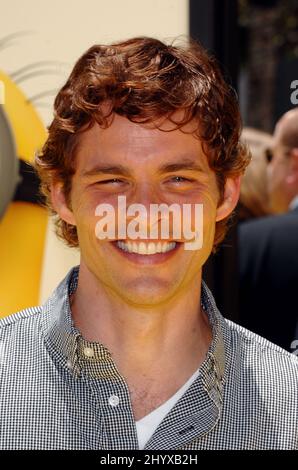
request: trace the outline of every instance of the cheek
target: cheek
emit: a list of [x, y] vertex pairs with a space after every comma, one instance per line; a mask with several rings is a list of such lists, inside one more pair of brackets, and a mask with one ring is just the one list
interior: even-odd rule
[[217, 208], [218, 201], [218, 197], [217, 193], [208, 191], [207, 190], [204, 194], [203, 202], [204, 210], [204, 218], [206, 218], [206, 222], [210, 222], [211, 220], [215, 221]]
[[218, 201], [214, 194], [215, 193], [207, 193], [204, 203], [204, 235], [203, 248], [206, 250], [211, 250], [213, 244], [215, 232], [216, 223], [217, 207]]
[[98, 219], [95, 215], [96, 203], [85, 197], [78, 196], [73, 198], [72, 203], [73, 211], [76, 222], [78, 234], [80, 240], [92, 237], [93, 232], [95, 236], [95, 229], [96, 223]]
[[209, 252], [211, 251], [213, 243], [215, 231], [216, 218], [217, 200], [212, 193], [206, 191], [200, 199], [200, 202], [196, 201], [196, 203], [201, 205], [199, 213], [200, 215], [198, 218], [198, 212], [196, 213], [193, 207], [192, 213], [192, 217], [191, 224], [193, 233], [197, 232], [202, 235], [201, 241], [202, 245], [200, 249], [196, 250], [193, 254], [194, 257], [201, 260], [202, 258], [206, 259], [206, 253], [209, 257]]
[[285, 172], [283, 168], [273, 167], [269, 176], [269, 188], [270, 186], [273, 188], [277, 188], [282, 187], [285, 176]]

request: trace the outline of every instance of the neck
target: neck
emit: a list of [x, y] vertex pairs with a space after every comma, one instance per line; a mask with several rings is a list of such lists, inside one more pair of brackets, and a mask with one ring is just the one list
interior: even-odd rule
[[187, 379], [200, 365], [204, 359], [212, 338], [211, 329], [206, 314], [200, 309], [201, 291], [201, 273], [183, 293], [174, 297], [163, 304], [147, 307], [128, 304], [118, 296], [112, 294], [90, 271], [87, 267], [81, 264], [77, 288], [71, 299], [71, 307], [74, 324], [86, 340], [99, 342], [109, 349], [120, 373], [125, 377], [132, 379], [140, 374], [144, 377], [144, 370], [147, 377], [165, 377], [165, 370], [172, 379], [178, 371], [181, 382]]

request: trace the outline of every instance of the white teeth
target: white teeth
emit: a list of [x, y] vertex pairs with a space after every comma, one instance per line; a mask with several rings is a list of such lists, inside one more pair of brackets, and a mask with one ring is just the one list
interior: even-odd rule
[[150, 254], [154, 254], [156, 252], [155, 249], [155, 243], [153, 242], [149, 242], [148, 246], [147, 247], [147, 253]]
[[175, 248], [177, 242], [151, 242], [147, 243], [143, 242], [135, 242], [117, 240], [117, 246], [121, 249], [127, 252], [132, 253], [136, 253], [144, 255], [149, 255], [159, 253], [164, 253], [171, 250]]
[[161, 246], [161, 251], [164, 252], [168, 251], [168, 243], [162, 243]]

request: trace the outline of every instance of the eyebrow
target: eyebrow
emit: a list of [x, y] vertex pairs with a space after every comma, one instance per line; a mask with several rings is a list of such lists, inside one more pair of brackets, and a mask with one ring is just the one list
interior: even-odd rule
[[196, 162], [191, 160], [185, 160], [185, 161], [174, 163], [167, 163], [163, 165], [159, 168], [159, 173], [164, 173], [177, 171], [182, 170], [187, 170], [198, 171], [202, 172], [203, 168]]
[[[112, 165], [114, 166], [106, 165], [97, 165], [89, 170], [85, 170], [80, 174], [85, 177], [95, 176], [101, 174], [118, 174], [124, 176], [130, 176], [131, 172], [127, 168], [122, 165]], [[166, 163], [159, 167], [158, 172], [160, 174], [178, 171], [183, 170], [188, 170], [195, 171], [204, 172], [203, 168], [196, 162], [192, 160], [187, 159], [180, 162]]]
[[125, 176], [129, 176], [130, 172], [124, 166], [120, 165], [115, 166], [103, 165], [96, 165], [96, 166], [89, 170], [85, 170], [80, 174], [84, 177], [91, 176], [95, 176], [101, 174], [119, 174]]

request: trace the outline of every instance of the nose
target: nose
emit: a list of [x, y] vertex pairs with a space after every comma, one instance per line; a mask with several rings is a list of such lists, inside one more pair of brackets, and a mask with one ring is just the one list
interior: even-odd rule
[[[140, 184], [136, 187], [134, 192], [127, 201], [127, 223], [136, 216], [136, 210], [139, 224], [139, 230], [147, 233], [149, 238], [161, 238], [172, 239], [174, 219], [173, 211], [178, 209], [172, 206], [170, 211], [168, 204], [154, 184], [146, 182]], [[178, 223], [179, 225], [180, 220], [179, 218]], [[137, 204], [141, 206], [136, 206]]]
[[160, 198], [157, 193], [156, 189], [152, 183], [142, 182], [137, 185], [133, 194], [128, 198], [127, 203], [127, 222], [129, 223], [130, 220], [135, 218], [136, 214], [137, 214], [139, 225], [139, 230], [140, 232], [149, 234], [152, 229], [151, 227], [153, 226], [159, 225], [159, 215], [158, 220], [151, 220], [150, 213], [150, 208], [152, 204], [159, 204], [162, 202]]
[[139, 183], [135, 189], [134, 193], [131, 197], [127, 202], [129, 204], [142, 204], [146, 209], [149, 214], [151, 204], [159, 204], [163, 202], [158, 194], [158, 192], [153, 183], [143, 182], [145, 183]]

